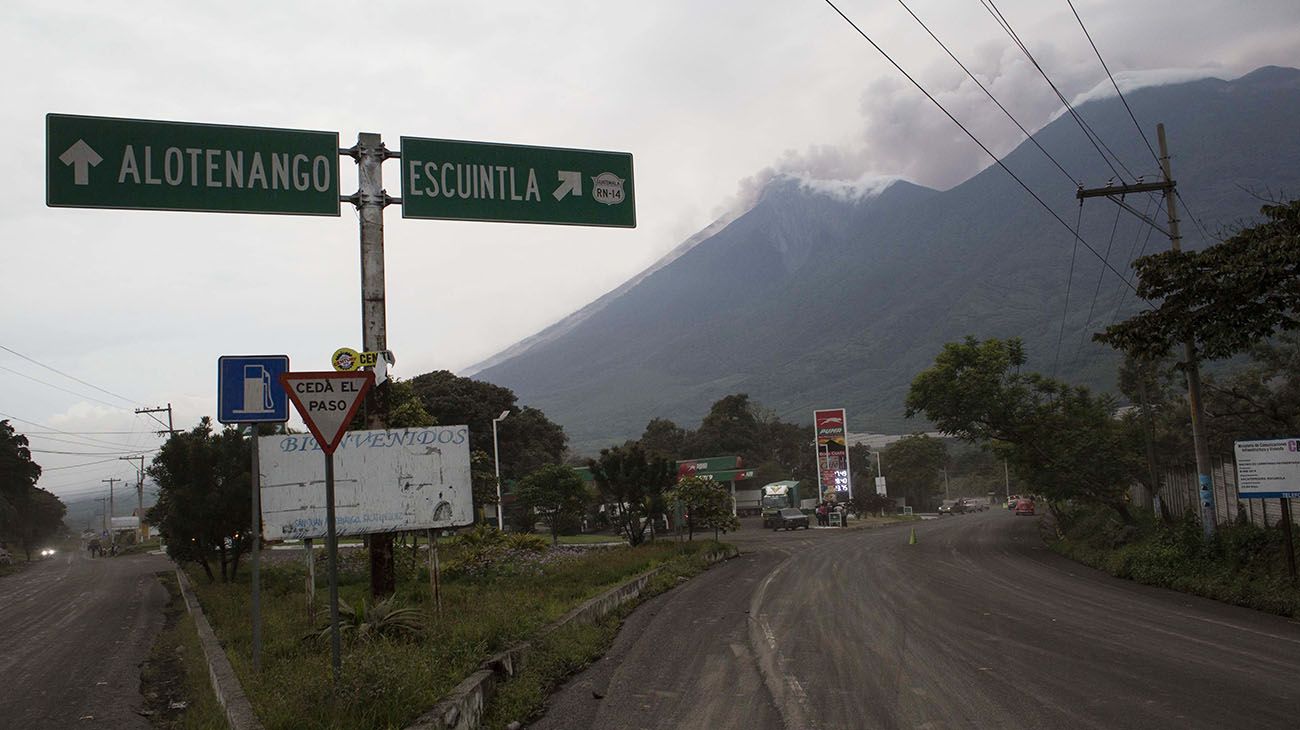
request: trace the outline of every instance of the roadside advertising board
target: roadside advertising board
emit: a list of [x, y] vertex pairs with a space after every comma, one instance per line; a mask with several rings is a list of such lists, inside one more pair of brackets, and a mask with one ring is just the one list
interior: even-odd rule
[[743, 459], [739, 456], [722, 456], [683, 460], [676, 462], [679, 477], [698, 475], [705, 473], [739, 470], [743, 468]]
[[1252, 499], [1275, 498], [1300, 498], [1300, 439], [1273, 439], [1269, 440], [1239, 441], [1234, 444], [1238, 493], [1241, 498]]
[[[473, 523], [468, 426], [450, 426], [386, 430], [348, 431], [334, 452], [337, 533], [344, 536], [407, 530], [453, 528]], [[264, 539], [320, 538], [326, 534], [325, 471], [320, 444], [309, 434], [262, 436], [258, 440]]]
[[846, 413], [844, 409], [814, 410], [814, 419], [818, 465], [819, 497], [833, 491], [837, 500], [843, 501], [852, 498], [852, 492], [847, 443]]

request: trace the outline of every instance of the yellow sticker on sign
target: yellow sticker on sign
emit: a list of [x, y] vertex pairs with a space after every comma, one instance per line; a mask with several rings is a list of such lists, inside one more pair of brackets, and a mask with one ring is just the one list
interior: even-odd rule
[[331, 359], [331, 363], [335, 371], [354, 371], [364, 367], [376, 367], [379, 361], [380, 353], [376, 351], [366, 352], [360, 352], [351, 348], [343, 347], [335, 351]]

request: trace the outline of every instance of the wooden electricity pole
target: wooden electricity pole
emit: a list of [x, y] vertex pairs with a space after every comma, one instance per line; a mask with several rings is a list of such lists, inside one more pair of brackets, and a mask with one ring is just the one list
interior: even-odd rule
[[[1168, 235], [1172, 251], [1181, 251], [1181, 239], [1178, 214], [1174, 192], [1176, 184], [1172, 177], [1163, 123], [1157, 125], [1157, 129], [1162, 177], [1162, 181], [1154, 183], [1142, 183], [1078, 190], [1076, 198], [1106, 197]], [[1201, 382], [1195, 341], [1188, 339], [1184, 344], [1184, 368], [1187, 380], [1192, 435], [1197, 469], [1203, 533], [1207, 540], [1214, 535], [1217, 525], [1209, 449], [1204, 429], [1204, 415], [1201, 392]], [[1160, 191], [1166, 201], [1167, 230], [1163, 229], [1123, 201], [1123, 196], [1127, 194]]]

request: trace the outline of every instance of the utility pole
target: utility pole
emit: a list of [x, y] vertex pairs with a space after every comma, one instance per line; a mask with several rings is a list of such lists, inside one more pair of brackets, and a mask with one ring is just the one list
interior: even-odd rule
[[1004, 484], [1006, 492], [1006, 498], [1008, 503], [1010, 502], [1009, 481], [1009, 469], [1008, 464], [1006, 459], [1004, 459]]
[[100, 497], [96, 500], [101, 502], [102, 530], [102, 534], [108, 534], [108, 505], [107, 507], [108, 497]]
[[108, 526], [104, 529], [109, 530], [110, 541], [115, 543], [115, 534], [112, 530], [111, 523], [112, 515], [114, 511], [113, 492], [113, 483], [123, 480], [116, 478], [100, 480], [103, 482], [108, 482], [110, 489], [110, 494], [108, 500], [108, 516], [107, 520]]
[[[362, 340], [364, 351], [387, 351], [383, 223], [383, 209], [391, 203], [401, 203], [400, 198], [390, 198], [382, 186], [382, 164], [387, 159], [400, 157], [399, 153], [387, 150], [379, 133], [358, 133], [357, 143], [353, 148], [340, 150], [340, 154], [352, 157], [358, 165], [359, 190], [356, 194], [342, 198], [357, 207], [360, 230], [360, 257], [362, 308]], [[370, 558], [371, 592], [373, 596], [391, 595], [395, 590], [393, 536], [387, 532], [368, 536]], [[386, 428], [385, 401], [388, 389], [386, 382], [383, 386], [373, 388], [367, 397], [365, 418], [368, 429]]]
[[120, 460], [132, 462], [139, 458], [139, 465], [137, 468], [137, 500], [138, 504], [137, 511], [137, 531], [140, 542], [143, 542], [147, 537], [144, 532], [143, 507], [143, 487], [142, 489], [144, 466], [144, 455], [133, 456], [119, 457]]
[[155, 433], [161, 434], [165, 433], [171, 436], [175, 436], [176, 432], [173, 426], [173, 420], [172, 406], [169, 402], [165, 407], [135, 409], [135, 414], [148, 414], [161, 424], [161, 422], [150, 414], [167, 412], [167, 427], [166, 431], [158, 431]]
[[[1162, 181], [1157, 183], [1141, 183], [1092, 189], [1079, 189], [1076, 195], [1080, 200], [1091, 197], [1107, 197], [1167, 235], [1173, 251], [1181, 251], [1181, 239], [1178, 214], [1174, 192], [1176, 184], [1172, 177], [1163, 123], [1157, 125]], [[1203, 534], [1207, 540], [1214, 536], [1217, 526], [1216, 513], [1208, 445], [1204, 431], [1204, 415], [1201, 394], [1201, 382], [1195, 341], [1190, 339], [1184, 343], [1184, 365], [1187, 381], [1192, 434], [1198, 478]], [[1162, 191], [1166, 204], [1167, 230], [1163, 229], [1121, 200], [1126, 193]]]

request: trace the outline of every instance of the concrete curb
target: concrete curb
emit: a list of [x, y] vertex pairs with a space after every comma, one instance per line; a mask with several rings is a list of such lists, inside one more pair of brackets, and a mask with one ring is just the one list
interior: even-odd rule
[[[494, 694], [499, 683], [513, 676], [524, 667], [534, 641], [569, 623], [587, 624], [592, 623], [607, 615], [622, 605], [638, 597], [651, 579], [669, 566], [662, 565], [637, 576], [585, 602], [542, 629], [533, 639], [514, 646], [490, 658], [431, 709], [415, 720], [406, 730], [477, 730], [481, 725], [486, 705]], [[736, 556], [740, 553], [734, 546], [704, 556], [708, 566]]]
[[211, 628], [190, 586], [187, 575], [178, 567], [176, 571], [178, 582], [187, 611], [193, 616], [199, 638], [209, 670], [210, 682], [217, 699], [223, 708], [229, 727], [233, 730], [262, 730], [263, 726], [257, 718], [220, 643]]

